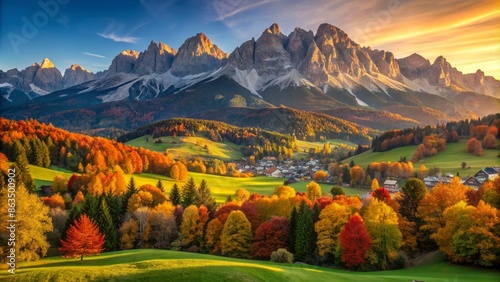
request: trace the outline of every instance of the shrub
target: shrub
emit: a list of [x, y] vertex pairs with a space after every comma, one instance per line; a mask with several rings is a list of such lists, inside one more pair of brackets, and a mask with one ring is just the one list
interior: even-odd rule
[[284, 263], [289, 263], [289, 264], [293, 263], [293, 258], [294, 260], [293, 254], [289, 252], [285, 249], [283, 248], [281, 248], [276, 251], [274, 251], [271, 255], [271, 262]]

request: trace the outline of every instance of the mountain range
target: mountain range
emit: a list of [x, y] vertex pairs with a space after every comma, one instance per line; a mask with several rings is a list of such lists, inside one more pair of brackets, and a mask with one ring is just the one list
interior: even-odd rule
[[[80, 130], [116, 127], [127, 131], [145, 123], [177, 116], [203, 116], [207, 112], [233, 108], [245, 108], [252, 109], [286, 107], [330, 115], [382, 130], [387, 128], [359, 118], [381, 116], [409, 124], [434, 124], [457, 119], [472, 118], [498, 112], [500, 108], [500, 81], [479, 71], [472, 74], [464, 74], [455, 68], [441, 56], [432, 63], [416, 53], [397, 60], [392, 52], [360, 46], [340, 29], [329, 24], [320, 25], [316, 33], [297, 28], [288, 35], [284, 35], [277, 24], [273, 24], [257, 39], [249, 39], [228, 55], [201, 33], [189, 38], [176, 50], [163, 43], [151, 42], [144, 52], [125, 50], [113, 59], [107, 71], [93, 74], [77, 64], [66, 69], [64, 75], [46, 58], [41, 64], [36, 63], [22, 71], [14, 70], [0, 71], [1, 106], [4, 116], [17, 119], [32, 117], [64, 127], [76, 127]], [[71, 121], [72, 117], [85, 116], [87, 125]]]

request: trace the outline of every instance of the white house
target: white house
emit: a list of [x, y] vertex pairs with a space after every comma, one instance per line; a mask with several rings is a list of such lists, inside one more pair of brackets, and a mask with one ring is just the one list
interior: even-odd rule
[[399, 186], [396, 180], [386, 180], [384, 183], [384, 188], [388, 190], [390, 192], [398, 192], [399, 190]]

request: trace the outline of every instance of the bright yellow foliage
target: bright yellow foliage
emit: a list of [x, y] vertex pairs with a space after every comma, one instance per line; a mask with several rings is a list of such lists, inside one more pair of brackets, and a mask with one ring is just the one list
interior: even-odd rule
[[317, 245], [319, 250], [319, 254], [323, 256], [329, 253], [333, 254], [335, 251], [339, 243], [339, 239], [338, 238], [342, 229], [342, 228], [349, 219], [352, 214], [350, 207], [342, 205], [336, 203], [332, 203], [324, 208], [321, 212], [319, 216], [319, 220], [315, 224], [315, 231], [317, 234]]

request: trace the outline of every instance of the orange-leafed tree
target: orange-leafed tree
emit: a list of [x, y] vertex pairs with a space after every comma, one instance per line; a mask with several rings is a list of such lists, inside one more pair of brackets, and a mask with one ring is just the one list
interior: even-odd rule
[[340, 234], [340, 243], [342, 252], [341, 259], [346, 266], [350, 268], [356, 267], [364, 263], [365, 263], [365, 257], [368, 252], [371, 248], [372, 240], [362, 218], [356, 213], [350, 217], [349, 221], [345, 224]]
[[313, 175], [313, 179], [316, 181], [326, 181], [328, 177], [327, 172], [323, 170], [320, 170], [318, 171]]
[[468, 152], [473, 154], [477, 156], [481, 156], [483, 153], [483, 149], [481, 143], [475, 138], [471, 138], [467, 143], [466, 148]]
[[288, 240], [288, 219], [285, 217], [275, 217], [270, 220], [265, 222], [258, 227], [255, 233], [254, 242], [251, 246], [252, 257], [255, 258], [269, 259], [272, 253], [277, 250], [281, 248], [285, 248]]
[[497, 146], [497, 142], [495, 136], [492, 134], [488, 134], [483, 140], [483, 147], [489, 149], [495, 149]]
[[61, 240], [61, 246], [59, 249], [64, 257], [72, 257], [76, 258], [80, 256], [80, 260], [83, 260], [83, 256], [88, 255], [95, 255], [100, 253], [103, 251], [104, 237], [99, 231], [99, 226], [85, 215], [87, 214], [82, 214], [67, 231], [66, 239]]

